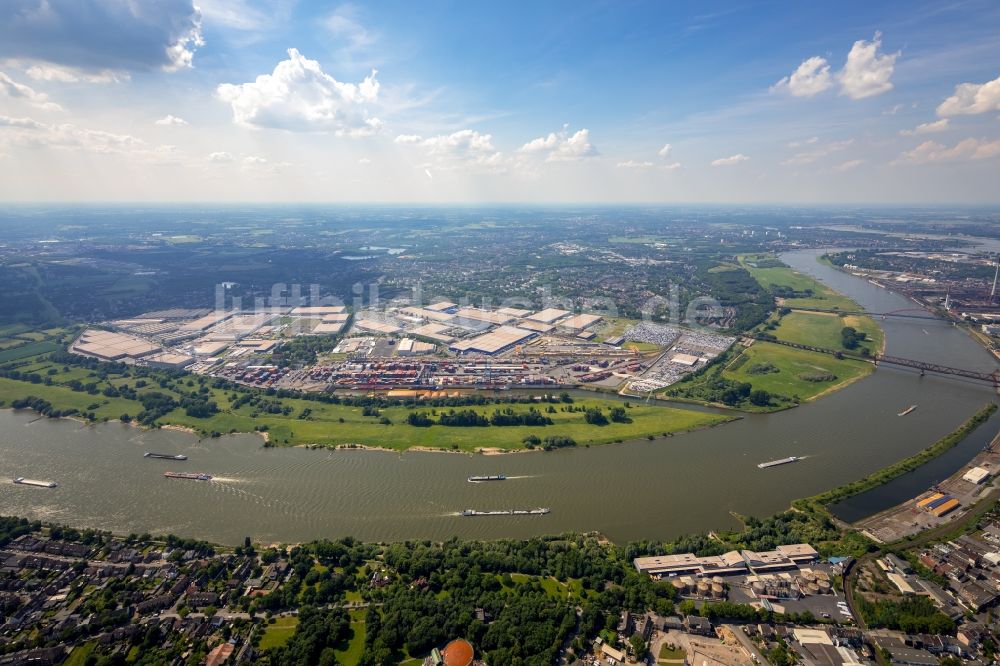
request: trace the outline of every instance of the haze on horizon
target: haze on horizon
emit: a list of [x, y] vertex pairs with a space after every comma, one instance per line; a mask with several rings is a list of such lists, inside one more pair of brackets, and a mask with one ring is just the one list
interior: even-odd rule
[[999, 203], [1000, 191], [1000, 4], [986, 0], [959, 2], [724, 3], [710, 10], [698, 2], [556, 2], [519, 5], [453, 2], [352, 4], [298, 0], [163, 0], [155, 4], [122, 0], [8, 0], [0, 6], [0, 201], [285, 201], [404, 203], [573, 202]]

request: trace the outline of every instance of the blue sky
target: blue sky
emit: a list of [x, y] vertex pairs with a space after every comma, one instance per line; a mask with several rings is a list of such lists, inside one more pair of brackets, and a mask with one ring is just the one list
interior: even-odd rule
[[287, 0], [7, 0], [0, 5], [0, 200], [502, 202], [999, 203], [1000, 192], [1000, 4], [990, 0], [962, 2], [547, 2], [543, 3], [423, 2], [334, 3]]

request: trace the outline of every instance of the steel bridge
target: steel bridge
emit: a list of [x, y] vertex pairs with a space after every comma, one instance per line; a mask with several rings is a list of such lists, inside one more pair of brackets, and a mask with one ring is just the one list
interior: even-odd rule
[[895, 310], [888, 312], [872, 312], [861, 310], [846, 310], [800, 307], [790, 307], [793, 311], [797, 311], [851, 315], [879, 317], [896, 317], [927, 320], [930, 319], [940, 319], [927, 310], [918, 307], [914, 308], [907, 308]]
[[827, 354], [840, 358], [849, 358], [873, 363], [876, 367], [880, 364], [887, 364], [920, 370], [921, 377], [928, 372], [939, 374], [956, 376], [989, 383], [996, 388], [1000, 387], [1000, 370], [995, 370], [991, 373], [957, 368], [911, 359], [880, 354], [863, 355], [826, 348], [779, 340], [757, 335], [754, 339], [799, 349]]

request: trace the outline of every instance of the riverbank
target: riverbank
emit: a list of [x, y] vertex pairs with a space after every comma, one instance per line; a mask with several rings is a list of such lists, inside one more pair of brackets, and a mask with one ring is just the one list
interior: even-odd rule
[[988, 420], [998, 407], [996, 403], [989, 403], [982, 408], [955, 430], [921, 451], [861, 479], [807, 498], [797, 500], [792, 503], [793, 508], [800, 511], [833, 518], [829, 509], [831, 505], [886, 483], [916, 469], [948, 451], [956, 446], [977, 428]]
[[[885, 349], [885, 334], [876, 321], [867, 315], [857, 314], [864, 310], [858, 303], [812, 277], [791, 268], [772, 255], [740, 255], [739, 264], [775, 296], [775, 310], [767, 319], [749, 333], [747, 338], [699, 374], [665, 389], [663, 394], [675, 400], [729, 408], [747, 412], [772, 413], [815, 401], [842, 389], [873, 373], [876, 368], [869, 362], [776, 344], [781, 342], [822, 347], [866, 354], [879, 354]], [[809, 309], [830, 310], [818, 312]]]

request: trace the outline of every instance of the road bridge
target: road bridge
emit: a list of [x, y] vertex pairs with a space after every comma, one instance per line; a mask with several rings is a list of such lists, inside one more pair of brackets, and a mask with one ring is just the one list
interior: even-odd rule
[[906, 308], [885, 312], [873, 312], [862, 310], [847, 310], [803, 307], [789, 307], [795, 311], [811, 312], [878, 317], [895, 317], [928, 320], [936, 320], [941, 319], [923, 308]]
[[881, 354], [872, 354], [866, 355], [780, 340], [765, 335], [757, 334], [754, 339], [799, 349], [827, 354], [840, 358], [849, 358], [869, 362], [877, 366], [881, 363], [916, 369], [923, 375], [928, 372], [939, 374], [956, 376], [991, 383], [995, 388], [1000, 387], [1000, 370], [995, 370], [991, 373], [952, 367], [924, 361]]

